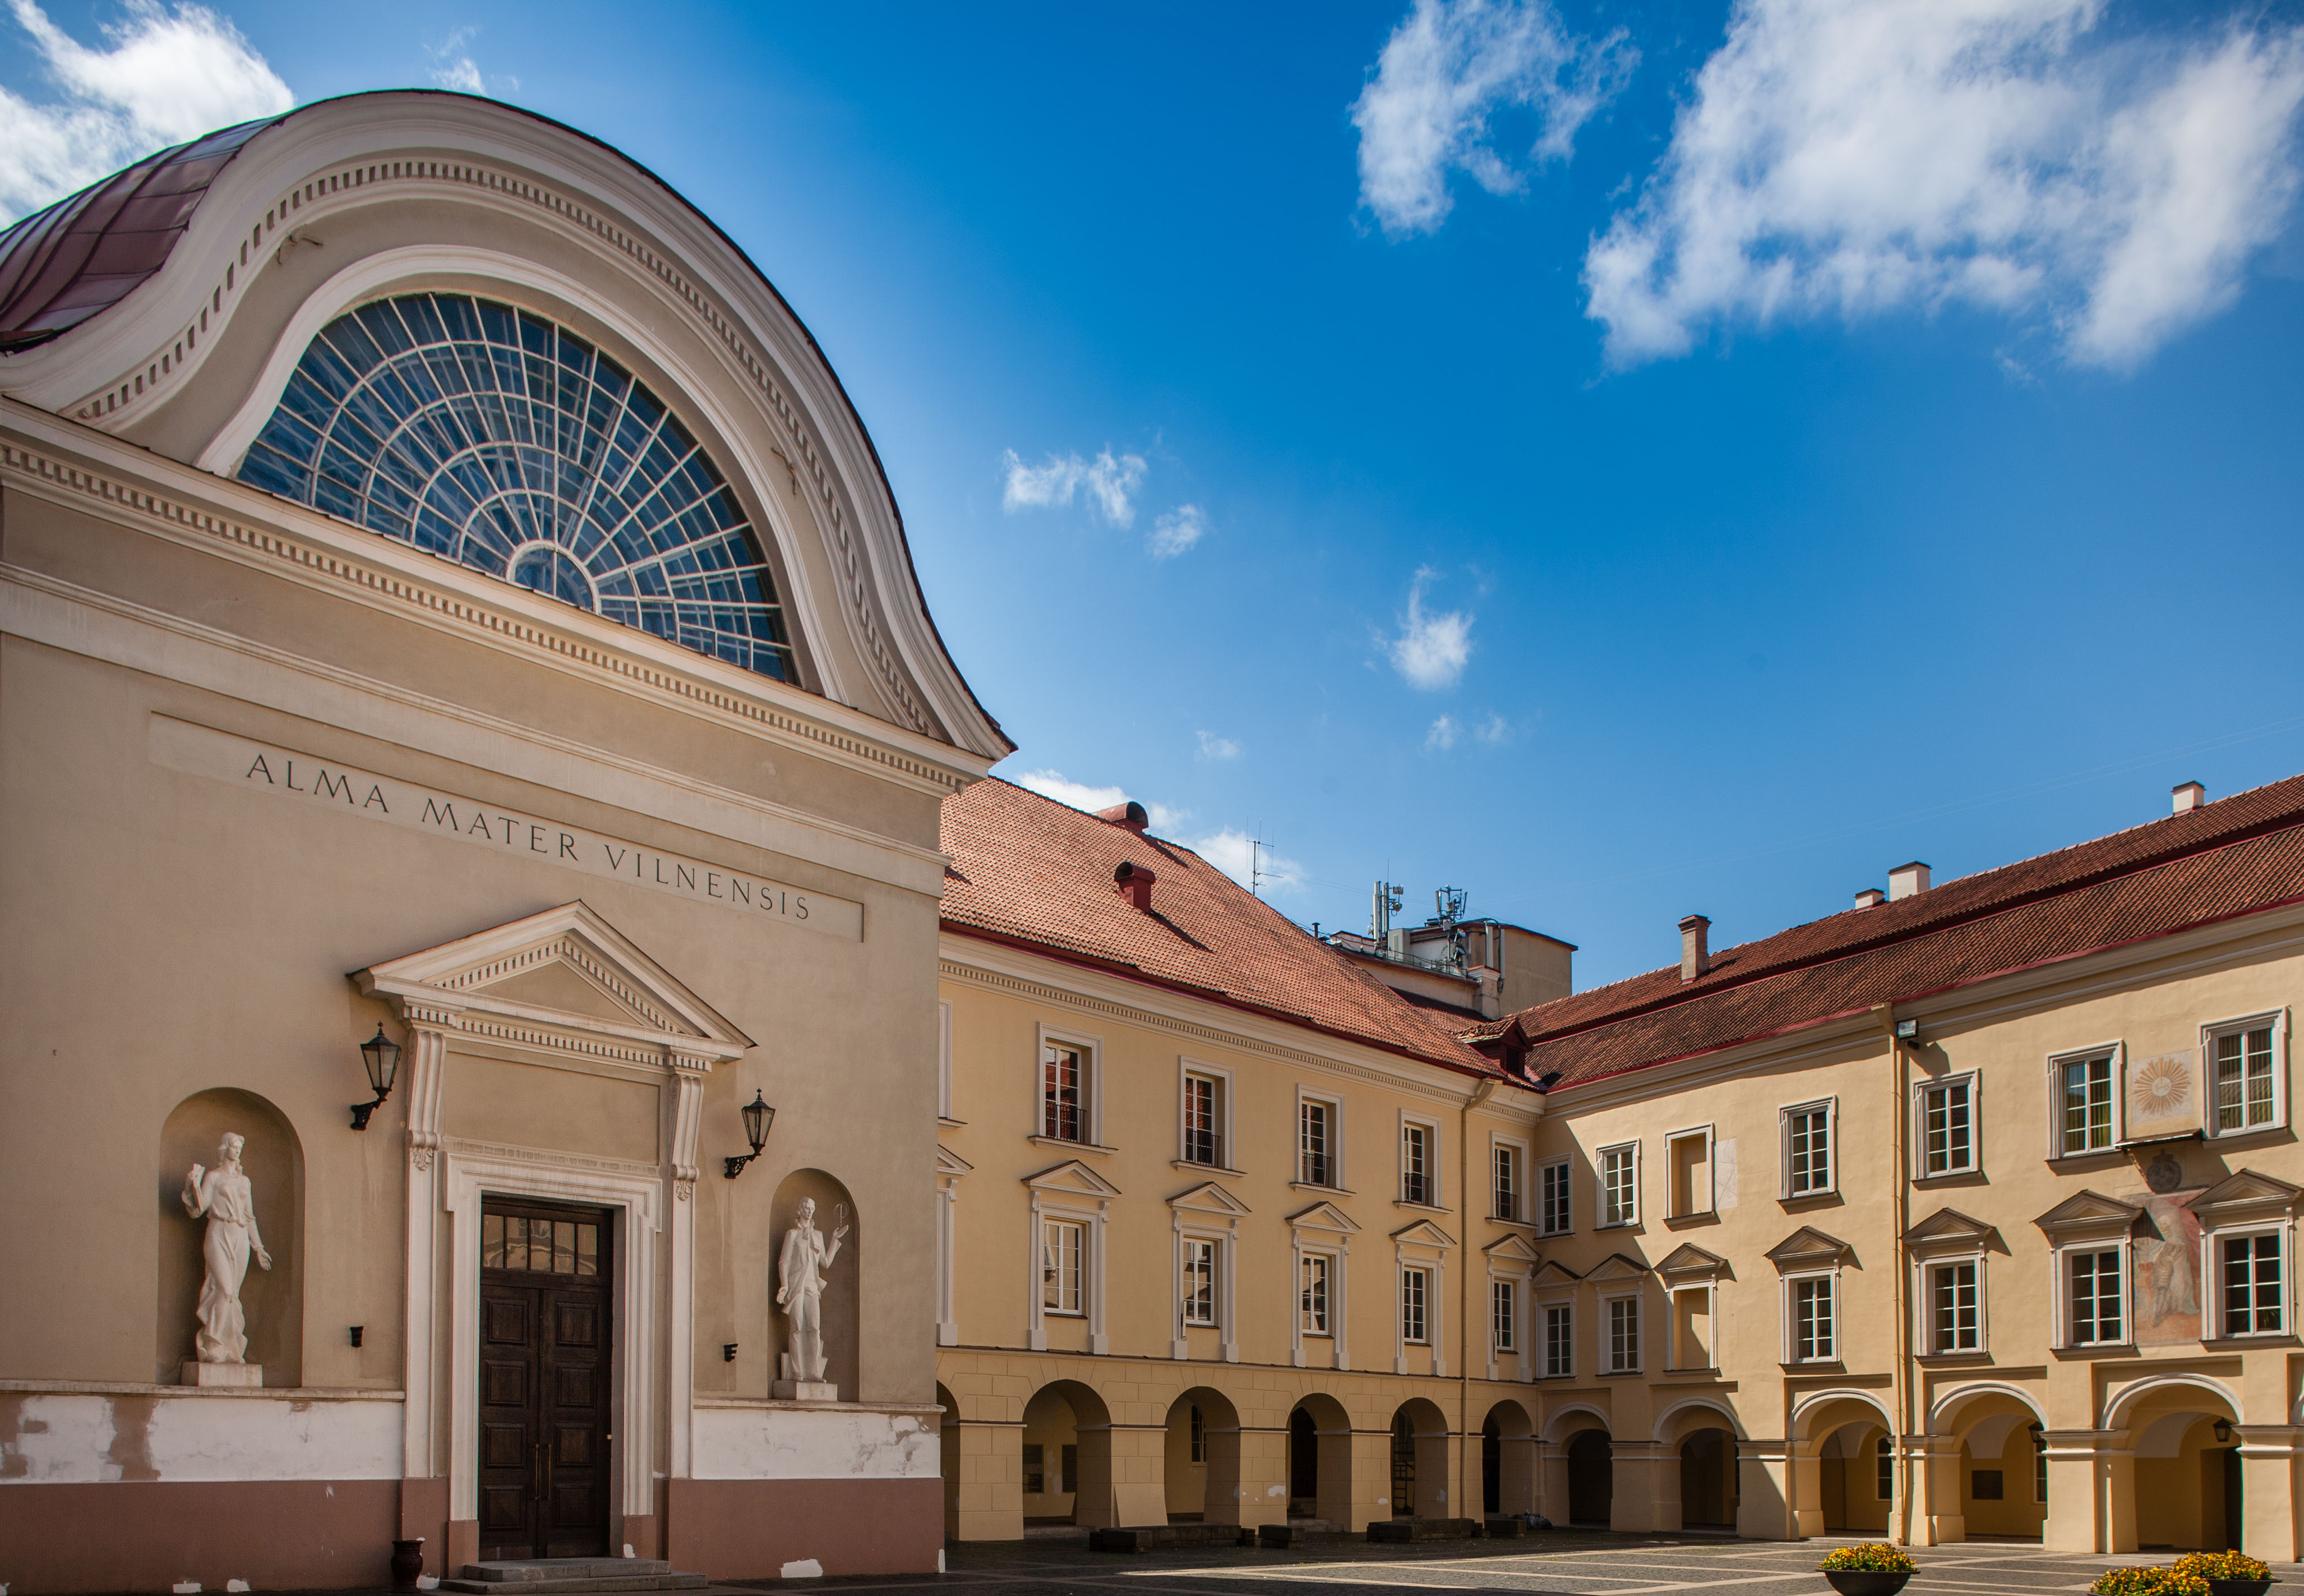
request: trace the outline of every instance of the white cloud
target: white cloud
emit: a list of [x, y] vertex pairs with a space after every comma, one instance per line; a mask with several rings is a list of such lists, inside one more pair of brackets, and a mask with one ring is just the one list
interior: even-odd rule
[[1427, 751], [1445, 751], [1453, 748], [1458, 740], [1461, 728], [1452, 716], [1444, 714], [1433, 722], [1428, 729], [1425, 745]]
[[1684, 353], [1708, 327], [1969, 304], [2054, 327], [2072, 361], [2125, 369], [2236, 296], [2246, 256], [2281, 232], [2299, 183], [2292, 138], [2304, 92], [2304, 30], [2232, 26], [2210, 37], [2147, 33], [2109, 41], [2098, 32], [2104, 0], [1741, 0], [1649, 185], [1590, 247], [1584, 269], [1589, 315], [1606, 323], [1609, 355], [1619, 365]]
[[1184, 553], [1196, 545], [1208, 531], [1204, 514], [1197, 505], [1187, 503], [1158, 517], [1147, 541], [1148, 550], [1155, 558], [1169, 558]]
[[131, 4], [123, 21], [106, 28], [107, 47], [91, 49], [58, 29], [33, 0], [9, 0], [15, 21], [30, 38], [61, 98], [38, 105], [0, 88], [0, 221], [13, 219], [112, 174], [156, 150], [233, 123], [285, 112], [295, 103], [289, 89], [227, 19], [199, 4]]
[[[1012, 513], [1021, 508], [1068, 506], [1080, 496], [1110, 523], [1122, 527], [1131, 526], [1135, 516], [1132, 497], [1148, 471], [1146, 460], [1133, 454], [1114, 454], [1108, 446], [1090, 462], [1075, 454], [1050, 456], [1043, 466], [1027, 466], [1014, 450], [1004, 452], [1002, 463], [1005, 477], [1003, 507]], [[1181, 552], [1190, 541], [1173, 550], [1155, 552]]]
[[1501, 715], [1492, 712], [1475, 729], [1475, 734], [1480, 741], [1494, 745], [1502, 745], [1510, 741], [1512, 727]]
[[1295, 862], [1274, 853], [1268, 845], [1258, 845], [1247, 831], [1227, 828], [1204, 836], [1179, 840], [1242, 886], [1252, 886], [1261, 893], [1293, 891], [1303, 883], [1302, 867]]
[[[1099, 786], [1071, 780], [1055, 769], [1046, 768], [1021, 773], [1010, 777], [1015, 784], [1059, 802], [1091, 813], [1129, 802], [1130, 794], [1119, 785]], [[1165, 834], [1190, 818], [1191, 811], [1171, 808], [1157, 802], [1144, 801], [1152, 830]]]
[[1539, 129], [1529, 156], [1537, 161], [1566, 158], [1577, 131], [1621, 89], [1639, 58], [1621, 30], [1597, 42], [1571, 36], [1546, 0], [1419, 0], [1393, 30], [1351, 113], [1360, 137], [1360, 197], [1390, 236], [1436, 231], [1452, 208], [1448, 174], [1463, 171], [1493, 194], [1518, 191], [1525, 175], [1492, 146], [1489, 122], [1495, 112], [1517, 107], [1533, 113]]
[[1228, 760], [1238, 757], [1241, 751], [1241, 746], [1236, 740], [1215, 735], [1204, 729], [1198, 732], [1199, 757], [1218, 760]]
[[436, 64], [432, 73], [435, 83], [443, 88], [479, 95], [487, 93], [485, 81], [474, 57], [462, 48], [478, 30], [470, 26], [455, 29], [439, 47], [427, 47]]
[[1410, 586], [1407, 616], [1399, 636], [1385, 645], [1395, 667], [1411, 685], [1428, 692], [1452, 686], [1461, 678], [1472, 649], [1470, 636], [1473, 615], [1455, 611], [1427, 613], [1422, 603], [1426, 589], [1437, 573], [1428, 567], [1419, 569]]

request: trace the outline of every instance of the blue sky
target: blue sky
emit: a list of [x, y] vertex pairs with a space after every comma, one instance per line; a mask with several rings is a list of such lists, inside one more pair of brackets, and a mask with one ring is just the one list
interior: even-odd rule
[[0, 31], [0, 201], [19, 211], [72, 173], [224, 107], [451, 81], [557, 117], [623, 148], [696, 201], [753, 255], [821, 340], [887, 463], [934, 612], [964, 672], [1022, 751], [1001, 772], [1124, 791], [1227, 862], [1259, 836], [1280, 862], [1271, 900], [1300, 921], [1364, 928], [1371, 879], [1470, 887], [1471, 905], [1578, 942], [1580, 986], [1675, 960], [1679, 917], [1705, 912], [1724, 945], [1834, 912], [1908, 858], [1947, 879], [2159, 816], [2173, 782], [2198, 777], [2215, 797], [2304, 769], [2297, 618], [2304, 576], [2304, 251], [2295, 213], [2304, 9], [2041, 0], [1712, 0], [1136, 8], [229, 4], [200, 13], [14, 1]]

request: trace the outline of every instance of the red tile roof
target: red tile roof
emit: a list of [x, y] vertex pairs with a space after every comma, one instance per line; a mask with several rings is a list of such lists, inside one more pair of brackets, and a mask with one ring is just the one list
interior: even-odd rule
[[[1300, 1023], [1317, 1031], [1464, 1072], [1495, 1075], [1495, 1063], [1456, 1040], [1464, 1018], [1419, 1010], [1286, 919], [1190, 849], [1068, 807], [996, 778], [987, 778], [944, 802], [942, 846], [950, 858], [942, 901], [942, 924], [949, 931], [1018, 945], [1067, 962], [1098, 968], [1221, 1004]], [[1124, 862], [1155, 872], [1148, 913], [1115, 890], [1114, 870]]]
[[1849, 911], [1715, 954], [1705, 976], [1683, 984], [1677, 964], [1533, 1007], [1465, 1032], [1467, 1039], [1495, 1051], [1524, 1051], [1530, 1074], [1560, 1071], [1559, 1086], [1569, 1086], [1753, 1040], [2045, 964], [2304, 900], [2304, 777], [2296, 777], [2085, 844], [1959, 879], [1899, 901]]

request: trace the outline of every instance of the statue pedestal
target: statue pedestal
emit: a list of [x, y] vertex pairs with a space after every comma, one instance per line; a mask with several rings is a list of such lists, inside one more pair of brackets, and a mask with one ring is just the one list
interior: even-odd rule
[[807, 1402], [834, 1403], [839, 1400], [837, 1385], [832, 1382], [779, 1380], [772, 1383], [771, 1392], [772, 1399]]
[[244, 1363], [209, 1363], [189, 1360], [181, 1364], [180, 1384], [190, 1387], [259, 1388], [263, 1386], [263, 1365]]

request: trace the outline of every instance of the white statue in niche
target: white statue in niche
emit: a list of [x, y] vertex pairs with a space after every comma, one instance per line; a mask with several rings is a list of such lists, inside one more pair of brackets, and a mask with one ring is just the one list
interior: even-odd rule
[[784, 1355], [784, 1378], [774, 1383], [773, 1396], [811, 1402], [837, 1400], [837, 1387], [826, 1381], [826, 1357], [822, 1333], [820, 1299], [827, 1272], [848, 1234], [845, 1204], [838, 1205], [836, 1224], [829, 1245], [814, 1224], [815, 1202], [804, 1197], [799, 1204], [794, 1225], [785, 1233], [781, 1248], [776, 1303], [789, 1316], [789, 1349]]
[[198, 1304], [197, 1362], [198, 1365], [244, 1365], [247, 1342], [245, 1319], [239, 1295], [251, 1253], [261, 1267], [268, 1270], [272, 1261], [260, 1238], [254, 1210], [251, 1183], [240, 1166], [244, 1137], [227, 1132], [219, 1144], [217, 1167], [210, 1170], [194, 1163], [186, 1177], [181, 1199], [189, 1216], [208, 1220], [203, 1244], [206, 1275]]

